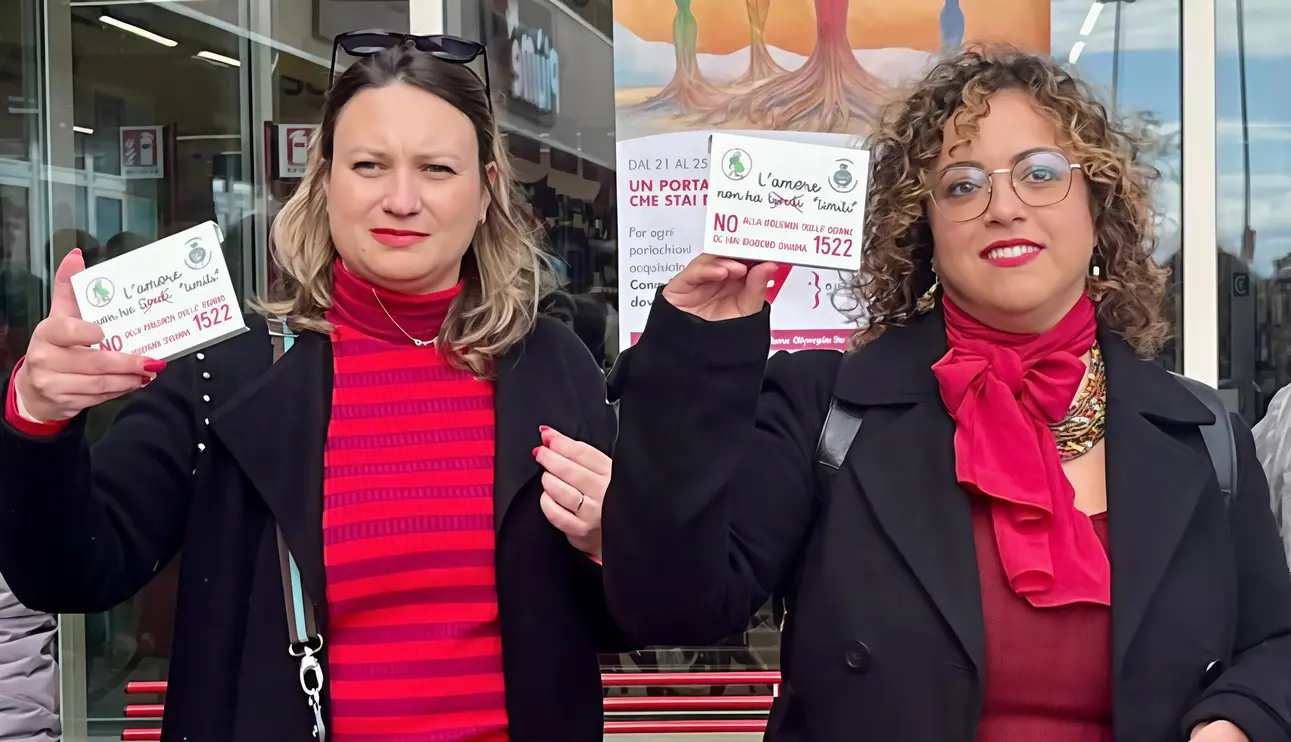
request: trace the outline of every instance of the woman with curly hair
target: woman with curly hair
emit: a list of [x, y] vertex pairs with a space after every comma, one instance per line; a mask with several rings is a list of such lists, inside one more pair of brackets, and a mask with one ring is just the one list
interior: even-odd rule
[[1291, 584], [1249, 432], [1234, 416], [1238, 485], [1226, 494], [1209, 457], [1202, 429], [1217, 423], [1210, 400], [1148, 360], [1162, 346], [1165, 271], [1153, 262], [1152, 169], [1135, 159], [1141, 144], [1114, 123], [1085, 86], [1048, 58], [990, 48], [941, 61], [888, 112], [875, 135], [864, 266], [851, 290], [863, 317], [850, 352], [807, 351], [770, 357], [766, 285], [776, 268], [701, 255], [659, 292], [640, 344], [624, 355], [613, 379], [620, 406], [620, 435], [604, 520], [608, 601], [623, 626], [643, 642], [693, 644], [736, 632], [771, 597], [784, 612], [781, 691], [771, 713], [766, 739], [818, 742], [858, 739], [912, 742], [1174, 742], [1271, 742], [1291, 739]]

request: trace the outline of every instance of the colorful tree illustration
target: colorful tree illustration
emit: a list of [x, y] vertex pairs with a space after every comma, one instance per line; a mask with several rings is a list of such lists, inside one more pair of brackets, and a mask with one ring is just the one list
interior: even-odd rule
[[644, 105], [651, 108], [668, 107], [684, 111], [704, 109], [714, 104], [720, 97], [720, 91], [704, 77], [698, 66], [698, 27], [694, 16], [691, 11], [691, 0], [675, 0], [676, 10], [672, 27], [676, 66], [674, 74], [668, 85], [645, 101]]
[[888, 94], [888, 89], [882, 82], [862, 68], [854, 55], [847, 36], [849, 0], [815, 0], [817, 40], [810, 57], [800, 68], [768, 79], [747, 92], [735, 96], [712, 107], [703, 120], [708, 123], [746, 119], [766, 128], [836, 132], [847, 131], [854, 123], [870, 121]]
[[771, 56], [765, 41], [765, 30], [771, 0], [745, 0], [750, 29], [750, 60], [748, 70], [739, 78], [729, 84], [734, 88], [741, 88], [758, 83], [785, 70], [777, 64]]

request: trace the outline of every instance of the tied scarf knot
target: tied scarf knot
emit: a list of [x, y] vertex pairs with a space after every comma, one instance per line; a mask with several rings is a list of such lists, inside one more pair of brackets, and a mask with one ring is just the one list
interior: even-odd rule
[[988, 348], [988, 363], [987, 367], [1015, 399], [1019, 399], [1023, 396], [1026, 369], [1024, 369], [1022, 360], [1014, 350], [1008, 347], [992, 346]]
[[1014, 591], [1039, 608], [1079, 602], [1110, 604], [1110, 563], [1089, 519], [1074, 509], [1074, 491], [1061, 468], [1057, 447], [1048, 426], [1063, 419], [1085, 376], [1085, 365], [1079, 358], [1095, 343], [1095, 305], [1084, 296], [1053, 329], [1035, 336], [1004, 333], [978, 323], [947, 298], [944, 305], [949, 353], [933, 366], [945, 405], [955, 422], [956, 478], [968, 491], [988, 498], [1001, 561]]
[[952, 415], [956, 415], [971, 391], [978, 389], [985, 395], [1006, 394], [1047, 425], [1057, 423], [1064, 418], [1085, 371], [1085, 366], [1078, 356], [1070, 353], [1056, 353], [1048, 357], [1026, 361], [1011, 347], [986, 346], [972, 349], [953, 348], [934, 366], [939, 382], [943, 399]]

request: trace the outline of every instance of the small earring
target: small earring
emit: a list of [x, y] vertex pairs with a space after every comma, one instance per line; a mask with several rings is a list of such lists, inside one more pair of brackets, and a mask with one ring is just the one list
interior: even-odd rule
[[1101, 276], [1101, 268], [1098, 261], [1097, 248], [1095, 248], [1095, 254], [1091, 257], [1090, 270], [1090, 276], [1096, 279]]
[[932, 310], [936, 304], [936, 293], [939, 287], [939, 276], [934, 272], [934, 282], [930, 288], [920, 296], [917, 301], [915, 309], [917, 314], [923, 314]]

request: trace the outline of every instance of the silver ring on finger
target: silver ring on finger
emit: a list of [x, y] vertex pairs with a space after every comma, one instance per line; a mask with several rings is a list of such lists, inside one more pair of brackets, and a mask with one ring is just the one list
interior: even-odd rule
[[585, 494], [580, 494], [580, 498], [573, 512], [576, 514], [580, 511], [584, 503], [586, 498]]

